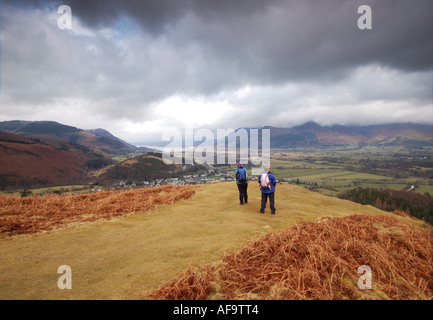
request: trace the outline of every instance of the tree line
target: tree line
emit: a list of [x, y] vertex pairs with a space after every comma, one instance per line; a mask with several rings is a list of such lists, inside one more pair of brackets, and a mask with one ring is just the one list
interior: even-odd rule
[[345, 191], [338, 195], [339, 198], [348, 200], [365, 205], [371, 205], [386, 211], [392, 211], [399, 210], [430, 223], [433, 224], [433, 197], [428, 194], [429, 193], [421, 194], [413, 191], [397, 190], [393, 190], [381, 188], [365, 188], [359, 187], [357, 188]]

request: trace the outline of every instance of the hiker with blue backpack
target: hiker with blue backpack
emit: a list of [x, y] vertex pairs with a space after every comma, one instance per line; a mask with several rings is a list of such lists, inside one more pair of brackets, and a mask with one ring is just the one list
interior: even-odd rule
[[238, 163], [236, 171], [235, 169], [235, 175], [237, 186], [238, 186], [239, 194], [240, 205], [242, 205], [248, 203], [248, 197], [247, 193], [248, 183], [247, 171], [242, 164]]
[[274, 176], [271, 172], [271, 167], [267, 167], [262, 173], [259, 178], [260, 189], [262, 194], [261, 200], [261, 204], [260, 213], [264, 213], [265, 207], [266, 209], [267, 199], [269, 198], [271, 213], [271, 214], [275, 214], [276, 210], [274, 205], [275, 201], [275, 187], [277, 182]]

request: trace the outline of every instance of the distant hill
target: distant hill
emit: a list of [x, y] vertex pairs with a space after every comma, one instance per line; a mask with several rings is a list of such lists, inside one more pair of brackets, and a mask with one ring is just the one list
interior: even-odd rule
[[15, 120], [11, 121], [8, 121], [0, 122], [0, 131], [14, 132], [32, 122], [30, 121]]
[[[139, 148], [125, 142], [103, 129], [84, 130], [52, 121], [30, 121], [17, 120], [0, 122], [0, 164], [0, 187], [15, 186], [22, 184], [39, 185], [62, 183], [66, 184], [76, 181], [82, 180], [82, 176], [103, 168], [97, 175], [101, 182], [125, 180], [137, 181], [158, 179], [179, 176], [178, 168], [165, 165], [159, 157], [148, 155], [135, 158], [104, 168], [106, 166], [114, 163], [111, 156], [140, 152], [149, 152], [151, 149]], [[412, 123], [364, 126], [322, 126], [312, 121], [302, 125], [289, 128], [263, 127], [271, 132], [271, 148], [285, 148], [326, 147], [350, 145], [403, 146], [410, 148], [433, 146], [433, 125], [410, 124]]]
[[321, 126], [314, 122], [309, 122], [300, 126], [296, 126], [291, 128], [263, 127], [271, 130], [271, 148], [311, 147], [319, 147], [350, 145], [366, 145], [419, 147], [426, 146], [433, 146], [433, 125], [427, 125], [407, 123], [364, 126], [344, 126], [340, 125], [328, 126]]
[[[322, 126], [314, 122], [307, 122], [302, 125], [286, 128], [282, 127], [266, 126], [259, 128], [239, 128], [235, 130], [239, 134], [239, 129], [245, 129], [248, 135], [250, 146], [257, 146], [260, 150], [262, 141], [261, 134], [263, 129], [270, 129], [270, 148], [322, 148], [338, 146], [358, 145], [393, 146], [403, 146], [409, 148], [418, 148], [428, 146], [433, 146], [433, 125], [429, 125], [406, 123], [389, 124], [362, 126], [346, 126], [340, 125], [326, 126]], [[234, 147], [233, 143], [225, 139], [215, 140], [215, 143], [227, 143], [232, 150]], [[250, 134], [253, 129], [258, 129], [258, 140]], [[240, 145], [240, 138], [235, 142], [238, 149]], [[195, 145], [200, 145], [201, 141], [195, 143]]]
[[108, 131], [104, 129], [100, 128], [98, 128], [96, 129], [86, 130], [86, 131], [94, 134], [101, 137], [106, 138], [108, 139], [106, 140], [113, 140], [125, 145], [129, 147], [133, 150], [135, 150], [137, 147], [126, 142], [113, 135]]
[[61, 184], [81, 183], [85, 181], [85, 176], [88, 170], [100, 168], [112, 163], [111, 158], [90, 149], [86, 147], [72, 142], [61, 140], [49, 140], [45, 141], [35, 137], [26, 137], [6, 132], [0, 132], [0, 189], [13, 188], [19, 187], [24, 188]]
[[114, 164], [103, 169], [96, 173], [96, 180], [99, 182], [104, 182], [115, 183], [121, 181], [127, 182], [130, 181], [139, 183], [143, 181], [152, 181], [156, 179], [161, 179], [179, 176], [179, 167], [175, 165], [168, 165], [163, 162], [160, 154], [148, 153], [150, 154], [141, 155], [131, 159], [125, 160], [116, 164]]
[[90, 148], [99, 150], [107, 154], [112, 155], [123, 154], [133, 152], [136, 150], [136, 146], [131, 145], [116, 137], [104, 129], [98, 129], [86, 131], [75, 127], [62, 124], [52, 121], [26, 121], [17, 120], [11, 121], [0, 122], [0, 131], [4, 131], [28, 137], [37, 137], [41, 139], [61, 139]]
[[[11, 188], [23, 188], [61, 184], [86, 183], [90, 181], [91, 173], [114, 163], [112, 156], [124, 155], [137, 152], [145, 153], [153, 150], [142, 147], [138, 148], [116, 137], [106, 130], [101, 128], [90, 130], [84, 130], [71, 126], [52, 121], [29, 121], [16, 120], [0, 122], [0, 189]], [[170, 168], [160, 161], [139, 158], [136, 165], [129, 167], [122, 164], [112, 167], [103, 175], [104, 181], [120, 179], [136, 181], [138, 179], [145, 180], [157, 177], [166, 177], [170, 175], [169, 170]]]

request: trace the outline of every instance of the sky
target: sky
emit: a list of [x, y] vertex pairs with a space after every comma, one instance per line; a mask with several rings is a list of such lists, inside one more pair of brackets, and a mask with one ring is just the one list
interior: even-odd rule
[[[160, 140], [165, 130], [182, 130], [186, 127], [216, 129], [261, 127], [265, 126], [290, 127], [312, 121], [322, 125], [363, 125], [406, 122], [433, 124], [433, 0], [146, 0], [79, 0], [46, 1], [28, 0], [8, 1], [0, 0], [0, 121], [15, 120], [50, 120], [84, 129], [104, 128], [125, 141], [138, 145]], [[65, 11], [57, 12], [62, 4], [71, 8], [70, 20]], [[371, 14], [359, 8], [365, 5], [371, 7]], [[67, 20], [71, 22], [70, 28], [65, 28]]]

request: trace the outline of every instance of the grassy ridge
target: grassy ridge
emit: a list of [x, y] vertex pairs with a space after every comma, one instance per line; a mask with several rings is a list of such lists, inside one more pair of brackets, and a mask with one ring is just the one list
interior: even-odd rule
[[[239, 206], [236, 186], [232, 183], [221, 183], [205, 185], [190, 200], [181, 200], [171, 205], [161, 205], [151, 210], [111, 220], [71, 225], [62, 229], [30, 235], [21, 235], [0, 239], [0, 299], [95, 299], [138, 298], [166, 283], [190, 266], [201, 264], [217, 264], [224, 255], [238, 250], [247, 244], [272, 231], [277, 231], [306, 220], [313, 220], [325, 216], [342, 217], [354, 214], [394, 215], [369, 206], [365, 206], [315, 193], [293, 185], [281, 184], [277, 186], [276, 201], [277, 215], [271, 216], [268, 209], [264, 215], [259, 213], [260, 193], [256, 184], [252, 182], [249, 187], [249, 205]], [[61, 290], [57, 288], [57, 267], [66, 264], [72, 268], [72, 290]]]

